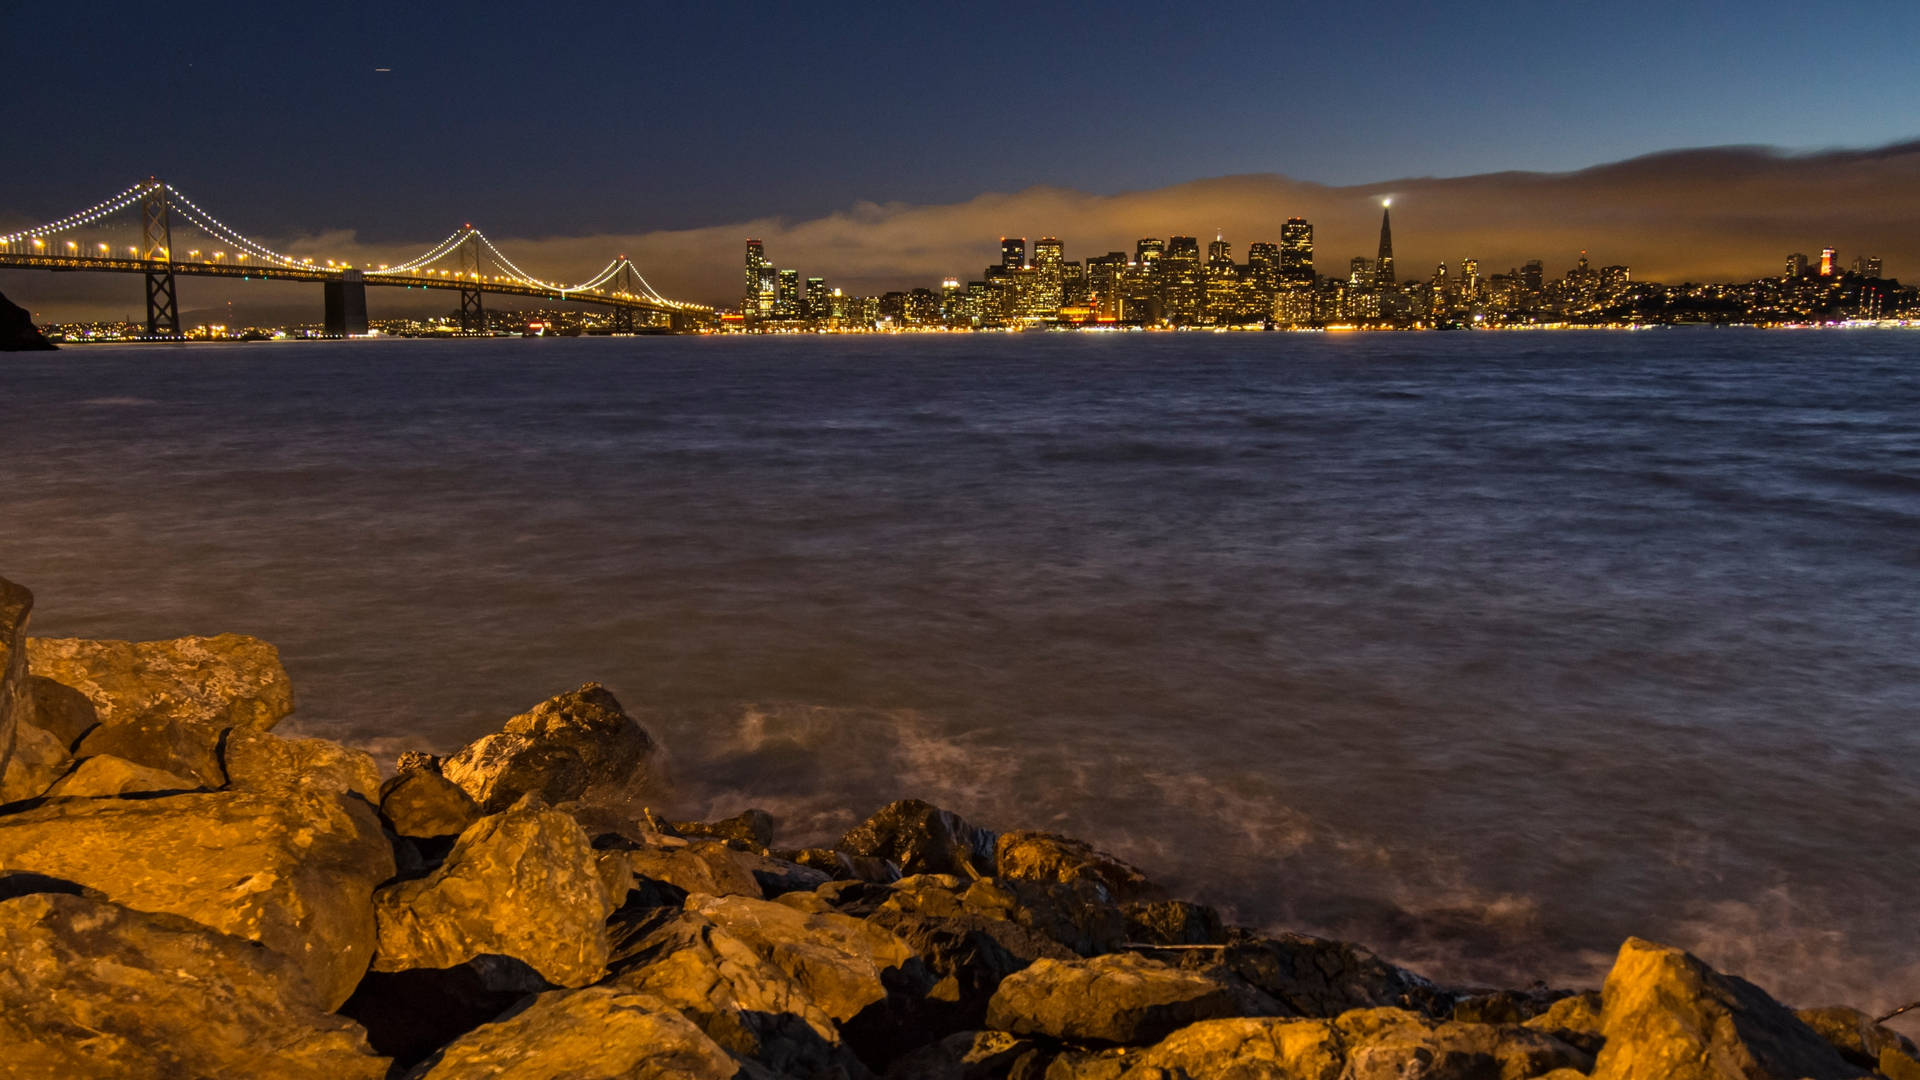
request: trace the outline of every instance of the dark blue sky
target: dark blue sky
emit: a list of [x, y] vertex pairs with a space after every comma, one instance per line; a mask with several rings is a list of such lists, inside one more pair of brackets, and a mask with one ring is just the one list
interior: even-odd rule
[[1226, 174], [1269, 171], [1333, 184], [1511, 169], [1565, 170], [1669, 148], [1749, 142], [1799, 148], [1878, 144], [1920, 135], [1919, 5], [1753, 1], [1740, 4], [1159, 3], [878, 5], [260, 4], [6, 3], [7, 51], [0, 73], [10, 165], [0, 177], [0, 220], [45, 219], [156, 170], [248, 232], [358, 228], [364, 241], [432, 240], [469, 217], [506, 236], [686, 228], [772, 215], [811, 216], [861, 200], [942, 202], [1045, 183], [1108, 193]]

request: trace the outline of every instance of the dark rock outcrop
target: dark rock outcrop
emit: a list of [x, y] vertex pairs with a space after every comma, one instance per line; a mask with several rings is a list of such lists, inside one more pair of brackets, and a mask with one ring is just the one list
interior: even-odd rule
[[604, 922], [614, 909], [586, 835], [570, 817], [529, 797], [505, 812], [483, 818], [463, 832], [442, 865], [427, 877], [387, 885], [373, 897], [378, 921], [378, 948], [372, 964], [377, 971], [451, 967], [483, 955], [506, 956], [525, 963], [554, 986], [581, 987], [600, 979], [610, 951]]
[[850, 855], [884, 859], [899, 867], [903, 874], [954, 874], [966, 877], [991, 876], [994, 872], [995, 835], [989, 831], [974, 827], [957, 815], [916, 799], [893, 802], [847, 833], [836, 847]]
[[441, 764], [444, 775], [463, 788], [485, 813], [499, 813], [527, 793], [537, 794], [549, 804], [579, 801], [638, 810], [652, 782], [649, 767], [655, 744], [644, 728], [624, 711], [617, 699], [599, 683], [588, 683], [579, 689], [554, 697], [509, 720], [502, 730], [471, 743]]
[[44, 351], [53, 350], [57, 347], [42, 334], [32, 321], [30, 312], [18, 306], [0, 294], [0, 352]]
[[32, 593], [24, 587], [0, 577], [0, 776], [4, 774], [10, 762], [16, 740], [17, 726], [31, 718], [33, 706], [25, 646], [27, 629], [33, 602]]
[[377, 1080], [387, 1074], [387, 1059], [374, 1056], [359, 1025], [329, 1013], [290, 958], [179, 917], [142, 912], [108, 902], [57, 893], [36, 893], [0, 903], [0, 1072], [19, 1077], [178, 1077], [267, 1076], [312, 1080]]
[[998, 876], [1011, 880], [1066, 884], [1088, 883], [1099, 887], [1107, 901], [1119, 903], [1162, 898], [1163, 893], [1149, 881], [1142, 871], [1079, 840], [1048, 832], [1030, 831], [1012, 831], [999, 835], [995, 849]]
[[372, 810], [357, 799], [229, 791], [180, 794], [138, 799], [62, 799], [0, 817], [0, 870], [28, 871], [79, 884], [131, 909], [182, 916], [210, 928], [258, 942], [285, 956], [308, 978], [322, 1007], [335, 1008], [350, 995], [374, 951], [373, 889], [395, 872], [394, 857]]
[[1236, 999], [1231, 989], [1219, 980], [1135, 955], [1109, 955], [1086, 960], [1060, 961], [1043, 959], [1002, 981], [987, 1009], [987, 1026], [998, 1030], [1092, 1045], [1146, 1045], [1192, 1023], [1231, 1016], [1236, 1012]]

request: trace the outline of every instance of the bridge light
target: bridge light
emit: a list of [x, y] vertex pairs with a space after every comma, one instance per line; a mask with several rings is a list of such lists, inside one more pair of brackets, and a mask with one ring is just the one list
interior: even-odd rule
[[97, 245], [98, 249], [103, 257], [107, 254], [108, 246], [105, 242], [102, 242]]
[[33, 241], [34, 246], [37, 250], [44, 247], [44, 240], [40, 238], [35, 238]]
[[77, 252], [77, 243], [73, 241], [67, 241], [67, 247], [70, 253]]

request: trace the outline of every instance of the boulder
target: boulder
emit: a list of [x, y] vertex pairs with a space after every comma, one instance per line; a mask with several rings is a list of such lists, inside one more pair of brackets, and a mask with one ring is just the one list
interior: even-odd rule
[[668, 883], [689, 894], [702, 893], [717, 896], [740, 895], [762, 900], [766, 894], [750, 863], [742, 858], [743, 854], [715, 840], [668, 841], [624, 851], [629, 867], [636, 876]]
[[763, 852], [771, 847], [774, 837], [774, 822], [771, 814], [759, 809], [749, 809], [734, 817], [712, 822], [673, 822], [674, 830], [684, 836], [718, 839], [739, 850]]
[[991, 876], [994, 872], [995, 835], [989, 831], [972, 826], [957, 815], [913, 798], [892, 803], [844, 835], [837, 848], [851, 855], [888, 860], [906, 874], [953, 874], [969, 877]]
[[606, 985], [653, 996], [679, 1010], [726, 1050], [787, 1075], [819, 1075], [839, 1068], [857, 1072], [863, 1069], [844, 1046], [834, 1017], [817, 1006], [798, 981], [739, 938], [693, 912], [677, 912], [622, 948], [618, 973]]
[[1333, 1022], [1347, 1047], [1347, 1064], [1341, 1080], [1397, 1080], [1414, 1075], [1429, 1080], [1527, 1080], [1563, 1067], [1583, 1071], [1592, 1066], [1592, 1056], [1547, 1034], [1518, 1025], [1442, 1021], [1395, 1007], [1353, 1010]]
[[1452, 997], [1425, 978], [1385, 962], [1363, 948], [1347, 943], [1297, 934], [1263, 936], [1237, 929], [1228, 932], [1228, 946], [1218, 954], [1206, 949], [1184, 963], [1210, 965], [1219, 962], [1228, 972], [1275, 999], [1288, 1014], [1305, 1017], [1333, 1017], [1353, 1009], [1383, 1006], [1407, 1008], [1440, 1018], [1451, 1014]]
[[604, 922], [614, 908], [586, 835], [570, 817], [530, 797], [507, 811], [480, 819], [461, 834], [441, 866], [426, 877], [387, 885], [373, 897], [378, 923], [378, 946], [372, 966], [379, 971], [450, 967], [482, 955], [506, 956], [524, 963], [553, 985], [579, 987], [599, 979], [610, 951]]
[[158, 715], [148, 715], [96, 726], [81, 739], [75, 751], [82, 757], [110, 754], [146, 767], [192, 778], [200, 787], [219, 788], [226, 784], [227, 778], [220, 756], [220, 745], [228, 730], [213, 724]]
[[1920, 1049], [1908, 1038], [1879, 1023], [1871, 1016], [1855, 1008], [1836, 1006], [1796, 1011], [1795, 1016], [1841, 1053], [1842, 1057], [1853, 1064], [1876, 1070], [1891, 1080], [1920, 1080]]
[[445, 778], [437, 769], [416, 768], [401, 773], [382, 784], [377, 792], [380, 814], [397, 835], [425, 839], [458, 835], [480, 817], [479, 808], [462, 788]]
[[29, 673], [29, 680], [32, 703], [31, 722], [53, 733], [69, 748], [75, 746], [84, 735], [99, 723], [98, 712], [90, 699], [73, 688], [39, 675]]
[[902, 984], [901, 976], [924, 978], [924, 972], [907, 944], [884, 927], [844, 915], [802, 912], [787, 905], [740, 896], [692, 895], [686, 901], [686, 910], [723, 929], [768, 963], [788, 974], [823, 1013], [842, 1024], [887, 1001], [893, 988]]
[[998, 1031], [960, 1031], [909, 1054], [894, 1063], [887, 1073], [887, 1080], [1001, 1080], [1009, 1075], [1023, 1057], [1038, 1055], [1038, 1045], [1035, 1041]]
[[12, 754], [0, 779], [0, 804], [37, 797], [43, 793], [68, 771], [73, 761], [66, 747], [55, 735], [29, 722], [20, 722], [15, 727]]
[[1596, 1080], [1794, 1080], [1840, 1080], [1864, 1075], [1816, 1032], [1753, 984], [1715, 971], [1685, 951], [1630, 937], [1623, 945], [1602, 990], [1605, 1044], [1592, 1071]]
[[220, 931], [256, 941], [292, 959], [311, 984], [319, 1003], [330, 1010], [345, 1000], [366, 969], [374, 945], [373, 889], [394, 874], [393, 854], [371, 809], [357, 800], [328, 796], [223, 791], [178, 794], [136, 799], [62, 799], [0, 817], [0, 869], [42, 874], [96, 890], [106, 898], [137, 910], [178, 915]]
[[1524, 1026], [1547, 1033], [1590, 1054], [1597, 1054], [1604, 1041], [1600, 994], [1588, 991], [1562, 998], [1554, 1002], [1543, 1012], [1523, 1021]]
[[268, 791], [305, 790], [338, 794], [355, 794], [373, 804], [377, 800], [380, 786], [379, 769], [371, 755], [319, 738], [285, 738], [263, 730], [237, 727], [229, 731], [222, 745], [222, 760], [229, 785], [237, 789]]
[[523, 1010], [477, 1028], [445, 1047], [412, 1075], [433, 1080], [699, 1080], [730, 1080], [768, 1077], [762, 1070], [740, 1063], [681, 1014], [656, 998], [608, 986], [574, 991], [552, 991], [539, 995]]
[[4, 775], [10, 762], [16, 739], [17, 725], [30, 719], [33, 709], [25, 645], [25, 636], [33, 601], [32, 593], [24, 587], [0, 577], [0, 775]]
[[294, 709], [291, 685], [274, 646], [255, 638], [233, 633], [210, 637], [187, 637], [151, 642], [34, 638], [28, 641], [29, 666], [34, 673], [80, 691], [93, 703], [100, 724], [111, 725], [142, 717], [161, 717], [210, 725], [216, 728], [239, 727], [270, 728]]
[[1133, 942], [1161, 945], [1200, 945], [1224, 944], [1227, 939], [1226, 927], [1219, 913], [1214, 908], [1178, 900], [1127, 903], [1122, 912], [1126, 921], [1126, 937]]
[[1173, 1076], [1218, 1078], [1222, 1080], [1262, 1080], [1269, 1077], [1283, 1077], [1287, 1080], [1339, 1080], [1345, 1066], [1344, 1039], [1331, 1022], [1320, 1020], [1261, 1018], [1225, 1018], [1198, 1022], [1179, 1029], [1154, 1046], [1131, 1057], [1128, 1076], [1151, 1076], [1156, 1069]]
[[174, 1077], [265, 1076], [319, 1080], [377, 1080], [387, 1074], [387, 1058], [374, 1056], [359, 1025], [328, 1013], [288, 957], [176, 916], [154, 914], [80, 896], [40, 893], [0, 902], [0, 1038], [7, 1075], [22, 1077]]
[[4, 295], [0, 295], [0, 352], [49, 351], [58, 347], [46, 338], [32, 321], [30, 313], [7, 299]]
[[1234, 1015], [1238, 1003], [1232, 989], [1220, 980], [1129, 953], [1069, 961], [1042, 959], [1001, 981], [988, 1006], [986, 1026], [1018, 1035], [1035, 1035], [1083, 1044], [1142, 1045], [1156, 1041], [1187, 1024]]
[[901, 876], [899, 867], [886, 859], [854, 855], [834, 849], [816, 847], [776, 852], [793, 863], [821, 871], [836, 881], [861, 881], [885, 884], [898, 880]]
[[601, 684], [591, 683], [543, 702], [527, 713], [510, 718], [503, 730], [473, 742], [444, 762], [441, 769], [487, 813], [499, 813], [527, 793], [536, 793], [550, 805], [575, 800], [637, 808], [650, 783], [649, 764], [655, 748], [651, 737]]
[[1140, 870], [1079, 840], [1048, 832], [1032, 831], [1014, 831], [1000, 834], [995, 847], [998, 876], [1008, 880], [1068, 884], [1086, 882], [1099, 887], [1108, 902], [1119, 903], [1159, 899], [1163, 893]]
[[147, 767], [110, 754], [103, 754], [82, 760], [78, 767], [55, 783], [46, 793], [47, 797], [73, 797], [98, 798], [157, 791], [192, 791], [201, 786], [196, 780], [173, 773]]
[[1088, 880], [1069, 883], [983, 879], [968, 886], [962, 901], [968, 908], [998, 918], [1005, 918], [1055, 941], [1079, 955], [1092, 956], [1114, 951], [1127, 942], [1128, 916], [1108, 901], [1106, 889]]

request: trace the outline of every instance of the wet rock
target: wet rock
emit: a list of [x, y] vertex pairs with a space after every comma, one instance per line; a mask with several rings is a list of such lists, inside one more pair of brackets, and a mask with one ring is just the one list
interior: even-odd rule
[[774, 837], [774, 822], [771, 815], [761, 809], [749, 809], [734, 817], [712, 822], [673, 822], [675, 830], [685, 837], [705, 837], [720, 840], [739, 850], [763, 852], [771, 847]]
[[886, 884], [897, 880], [902, 876], [899, 867], [886, 859], [855, 855], [829, 848], [809, 848], [774, 853], [795, 863], [824, 873], [834, 880], [852, 880]]
[[227, 730], [210, 724], [154, 715], [139, 717], [95, 727], [80, 741], [76, 752], [83, 757], [110, 754], [147, 767], [192, 778], [200, 787], [215, 788], [224, 786], [227, 780], [218, 749]]
[[1188, 1024], [1233, 1015], [1237, 1000], [1229, 987], [1216, 979], [1134, 955], [1126, 954], [1071, 961], [1040, 960], [1003, 980], [988, 1005], [987, 1026], [1019, 1035], [1036, 1035], [1085, 1044], [1141, 1045], [1155, 1041]]
[[1554, 1002], [1543, 1012], [1524, 1021], [1525, 1026], [1551, 1035], [1590, 1054], [1597, 1054], [1604, 1041], [1600, 994], [1589, 991], [1562, 998]]
[[442, 773], [466, 791], [486, 813], [499, 813], [527, 793], [539, 794], [549, 805], [575, 800], [636, 808], [649, 783], [649, 763], [655, 746], [650, 736], [603, 686], [590, 682], [579, 689], [554, 697], [507, 721], [503, 730], [473, 742], [443, 763]]
[[851, 855], [888, 860], [900, 868], [903, 874], [954, 874], [966, 877], [991, 876], [994, 872], [995, 837], [992, 832], [972, 826], [957, 815], [913, 798], [890, 804], [847, 833], [836, 847]]
[[865, 918], [892, 931], [913, 949], [938, 980], [927, 996], [935, 1006], [929, 1022], [956, 1030], [984, 1026], [989, 1001], [1003, 979], [1039, 958], [1070, 959], [1077, 955], [1052, 939], [1002, 916], [966, 904], [973, 890], [959, 891], [956, 880], [922, 875], [905, 881], [902, 887], [886, 891]]
[[1622, 947], [1602, 991], [1605, 1042], [1592, 1073], [1596, 1080], [1703, 1080], [1739, 1077], [1748, 1080], [1843, 1080], [1863, 1073], [1842, 1059], [1839, 1052], [1793, 1014], [1750, 982], [1716, 972], [1685, 951], [1630, 937]]
[[1544, 1033], [1517, 1025], [1440, 1021], [1402, 1009], [1380, 1008], [1351, 1011], [1334, 1021], [1348, 1048], [1346, 1070], [1341, 1080], [1399, 1080], [1412, 1075], [1428, 1080], [1526, 1080], [1564, 1067], [1583, 1071], [1593, 1065], [1591, 1056]]
[[1038, 1045], [1035, 1041], [998, 1031], [961, 1031], [906, 1056], [894, 1063], [887, 1073], [887, 1080], [1000, 1080], [1008, 1075], [1020, 1059], [1036, 1053]]
[[440, 867], [427, 877], [384, 886], [374, 897], [379, 941], [372, 967], [379, 971], [451, 967], [487, 953], [521, 960], [555, 986], [584, 986], [600, 977], [610, 950], [604, 922], [615, 907], [601, 879], [597, 857], [581, 828], [569, 817], [530, 798], [506, 812], [483, 818], [463, 832]]
[[740, 896], [722, 896], [690, 895], [685, 910], [704, 918], [742, 942], [759, 957], [788, 974], [826, 1015], [842, 1025], [870, 1008], [885, 1003], [900, 980], [889, 975], [900, 972], [924, 976], [924, 971], [908, 945], [886, 928], [844, 915], [805, 913], [777, 903]]
[[1057, 942], [1081, 956], [1093, 956], [1114, 951], [1125, 945], [1128, 933], [1128, 916], [1108, 901], [1105, 888], [1095, 883], [1081, 880], [1069, 883], [984, 879], [970, 885], [962, 899], [968, 907], [992, 916], [1005, 918]]
[[1225, 926], [1218, 912], [1213, 908], [1178, 900], [1130, 903], [1122, 910], [1126, 921], [1126, 936], [1130, 941], [1160, 945], [1182, 945], [1223, 944], [1227, 939]]
[[91, 798], [110, 797], [133, 793], [164, 791], [180, 792], [193, 790], [201, 786], [196, 780], [162, 770], [149, 768], [108, 753], [83, 760], [78, 767], [55, 783], [45, 794], [49, 797], [78, 797]]
[[30, 721], [34, 708], [25, 647], [25, 636], [33, 601], [32, 593], [24, 587], [0, 577], [0, 777], [8, 770], [16, 739], [17, 724]]
[[69, 770], [73, 758], [57, 737], [31, 723], [21, 722], [15, 726], [12, 754], [0, 779], [0, 804], [37, 797], [43, 793]]
[[526, 1009], [482, 1026], [450, 1044], [414, 1074], [434, 1080], [482, 1080], [510, 1077], [514, 1080], [729, 1080], [767, 1077], [764, 1072], [735, 1059], [684, 1016], [656, 998], [612, 988], [598, 987], [575, 991], [552, 991], [539, 995]]
[[1353, 1009], [1383, 1006], [1406, 1008], [1437, 1017], [1451, 1015], [1452, 999], [1427, 979], [1385, 962], [1357, 945], [1296, 934], [1284, 934], [1268, 937], [1234, 929], [1228, 933], [1228, 949], [1195, 962], [1221, 963], [1227, 971], [1274, 998], [1290, 1014], [1305, 1017], [1333, 1017]]
[[670, 884], [690, 894], [699, 893], [721, 896], [747, 896], [756, 899], [765, 899], [765, 891], [750, 865], [739, 858], [742, 854], [714, 840], [696, 840], [634, 848], [625, 852], [629, 866], [636, 876]]
[[99, 723], [97, 710], [86, 696], [73, 688], [42, 676], [29, 673], [32, 707], [31, 722], [57, 736], [65, 746], [72, 748], [89, 731]]
[[176, 916], [153, 914], [79, 896], [41, 893], [0, 902], [0, 1045], [7, 1075], [27, 1077], [175, 1077], [266, 1076], [320, 1080], [375, 1080], [386, 1075], [387, 1059], [374, 1056], [358, 1024], [329, 1014], [288, 957]]
[[1849, 1007], [1838, 1006], [1797, 1011], [1794, 1015], [1838, 1051], [1849, 1063], [1877, 1071], [1893, 1080], [1920, 1080], [1920, 1049], [1908, 1038], [1877, 1022], [1865, 1012]]
[[229, 785], [238, 789], [267, 791], [304, 790], [340, 794], [355, 794], [371, 803], [376, 802], [380, 785], [379, 769], [370, 755], [327, 740], [315, 738], [286, 738], [261, 730], [237, 727], [229, 731], [222, 745], [222, 761]]
[[357, 800], [330, 796], [222, 791], [130, 799], [63, 799], [0, 817], [0, 869], [36, 872], [94, 889], [113, 901], [143, 911], [178, 915], [220, 931], [256, 941], [292, 959], [309, 980], [322, 1007], [334, 1008], [347, 998], [366, 967], [374, 946], [373, 888], [394, 873], [393, 854], [371, 809]]
[[409, 1068], [467, 1032], [500, 1016], [529, 996], [519, 988], [497, 989], [475, 964], [464, 964], [445, 969], [416, 969], [398, 972], [368, 972], [347, 1002], [339, 1010], [340, 1015], [361, 1023], [375, 1052], [393, 1058], [396, 1069]]
[[458, 835], [480, 817], [479, 808], [462, 788], [445, 778], [435, 769], [416, 768], [404, 771], [382, 784], [377, 793], [380, 814], [397, 835], [427, 839]]
[[839, 1069], [858, 1075], [865, 1069], [844, 1045], [834, 1017], [817, 1006], [798, 981], [739, 938], [697, 914], [682, 911], [654, 925], [647, 933], [622, 947], [618, 973], [607, 985], [654, 996], [682, 1012], [723, 1048], [787, 1075], [824, 1075]]
[[1121, 903], [1130, 901], [1159, 899], [1163, 893], [1140, 870], [1079, 840], [1052, 833], [1036, 831], [1014, 831], [1000, 835], [995, 850], [999, 876], [1007, 880], [1066, 884], [1089, 883], [1099, 887], [1108, 902]]
[[215, 726], [269, 729], [294, 709], [291, 684], [274, 647], [256, 638], [229, 633], [212, 637], [190, 637], [148, 642], [40, 638], [28, 639], [29, 666], [34, 673], [80, 691], [94, 704], [100, 723], [111, 726], [141, 717], [160, 717]]

